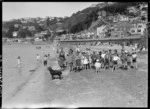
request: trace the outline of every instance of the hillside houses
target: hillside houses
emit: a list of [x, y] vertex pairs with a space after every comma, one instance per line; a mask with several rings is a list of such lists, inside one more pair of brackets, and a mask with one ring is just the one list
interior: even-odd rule
[[143, 35], [146, 29], [146, 23], [140, 22], [141, 21], [134, 22], [130, 23], [132, 22], [124, 21], [117, 21], [119, 22], [115, 22], [110, 25], [111, 24], [106, 25], [102, 25], [102, 26], [97, 28], [97, 36], [100, 38], [104, 38], [108, 37], [108, 34], [106, 33], [109, 33], [111, 37], [118, 37], [122, 38], [123, 37], [127, 37], [133, 35]]
[[100, 38], [104, 38], [105, 37], [106, 27], [107, 26], [102, 25], [102, 26], [97, 28], [97, 36]]
[[[128, 16], [117, 14], [119, 15], [115, 15], [113, 18], [113, 22], [124, 21], [129, 21], [129, 17]], [[111, 15], [111, 17], [112, 17], [112, 16]]]
[[139, 7], [141, 11], [143, 8], [148, 8], [148, 4], [140, 4]]
[[138, 34], [143, 35], [146, 30], [146, 24], [142, 23], [137, 23], [139, 24], [135, 24], [133, 28], [130, 29], [130, 33], [133, 34]]
[[35, 31], [35, 26], [28, 26], [28, 30], [31, 31]]
[[129, 13], [137, 13], [138, 11], [138, 9], [136, 7], [132, 6], [130, 7], [127, 8], [127, 9]]

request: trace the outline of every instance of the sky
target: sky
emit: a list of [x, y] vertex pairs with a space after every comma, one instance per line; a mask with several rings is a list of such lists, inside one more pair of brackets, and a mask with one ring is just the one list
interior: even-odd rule
[[92, 4], [96, 4], [99, 2], [3, 2], [2, 7], [2, 11], [3, 21], [7, 21], [13, 19], [28, 17], [40, 17], [45, 18], [46, 16], [59, 17], [70, 16], [74, 13], [81, 10], [86, 8], [92, 5]]

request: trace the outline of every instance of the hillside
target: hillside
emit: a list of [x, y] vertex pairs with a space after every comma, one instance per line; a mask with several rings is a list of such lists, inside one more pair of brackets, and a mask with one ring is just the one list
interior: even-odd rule
[[[90, 30], [95, 29], [100, 26], [108, 23], [112, 23], [112, 20], [108, 19], [108, 16], [112, 16], [113, 17], [118, 14], [120, 14], [130, 16], [135, 16], [133, 17], [139, 16], [139, 13], [134, 14], [128, 12], [127, 8], [132, 6], [136, 8], [139, 8], [139, 4], [143, 4], [146, 2], [112, 2], [114, 3], [106, 2], [102, 2], [104, 3], [100, 3], [92, 5], [91, 6], [84, 9], [75, 13], [74, 13], [69, 17], [61, 18], [63, 17], [53, 17], [43, 18], [43, 20], [38, 23], [38, 20], [33, 18], [31, 19], [34, 19], [30, 22], [24, 23], [21, 22], [21, 19], [16, 19], [16, 20], [3, 23], [3, 28], [4, 30], [8, 29], [9, 31], [9, 37], [13, 37], [12, 34], [13, 31], [21, 31], [21, 29], [19, 28], [17, 29], [13, 27], [15, 24], [19, 24], [23, 26], [34, 26], [35, 28], [35, 33], [38, 33], [42, 31], [49, 30], [56, 32], [60, 30], [65, 30], [69, 32], [70, 33], [77, 33], [86, 30]], [[99, 14], [103, 11], [107, 12], [106, 13], [105, 15]], [[102, 19], [97, 18], [100, 16], [103, 16]], [[37, 18], [40, 19], [42, 18]], [[5, 34], [7, 33], [3, 33]], [[4, 35], [6, 36], [8, 35]]]
[[[68, 29], [70, 33], [75, 33], [79, 32], [83, 30], [95, 28], [95, 27], [100, 26], [106, 23], [103, 21], [99, 21], [98, 18], [98, 12], [100, 11], [104, 11], [102, 10], [106, 11], [107, 14], [106, 15], [104, 18], [107, 19], [107, 16], [110, 14], [114, 16], [114, 15], [119, 14], [129, 15], [128, 10], [127, 12], [127, 8], [131, 6], [138, 7], [138, 5], [142, 2], [116, 2], [112, 4], [110, 4], [106, 2], [103, 2], [105, 3], [95, 5], [94, 7], [89, 7], [81, 11], [79, 11], [76, 13], [75, 13], [63, 23], [63, 27], [64, 29]], [[139, 15], [134, 15], [137, 16]], [[112, 21], [107, 21], [110, 22]]]

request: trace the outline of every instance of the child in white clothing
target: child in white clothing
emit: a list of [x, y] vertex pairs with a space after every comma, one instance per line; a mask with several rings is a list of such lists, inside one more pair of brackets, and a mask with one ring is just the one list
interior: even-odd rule
[[22, 57], [18, 56], [18, 66], [20, 69], [21, 65], [21, 58]]
[[100, 60], [96, 60], [95, 66], [97, 74], [99, 71], [100, 73], [101, 63], [98, 61]]
[[118, 69], [118, 60], [120, 60], [120, 58], [116, 55], [118, 54], [114, 54], [113, 59], [113, 65], [112, 72], [114, 69], [115, 71], [117, 67]]
[[86, 56], [83, 57], [83, 61], [84, 69], [86, 69], [87, 71], [88, 65], [88, 60]]

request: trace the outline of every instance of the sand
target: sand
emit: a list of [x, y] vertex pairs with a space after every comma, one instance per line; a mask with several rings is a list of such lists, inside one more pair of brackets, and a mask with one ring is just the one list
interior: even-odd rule
[[[29, 107], [79, 107], [135, 107], [147, 107], [148, 87], [148, 74], [147, 67], [148, 54], [138, 54], [138, 64], [139, 68], [137, 70], [133, 69], [126, 71], [118, 70], [114, 72], [110, 70], [104, 71], [103, 69], [100, 74], [97, 74], [92, 70], [83, 71], [78, 73], [71, 72], [71, 73], [67, 70], [63, 72], [63, 76], [64, 76], [63, 80], [51, 80], [51, 77], [49, 73], [46, 69], [42, 64], [37, 65], [36, 60], [36, 55], [38, 52], [41, 56], [41, 50], [36, 50], [35, 47], [39, 45], [31, 45], [25, 44], [19, 45], [3, 45], [3, 80], [2, 107], [6, 108], [9, 107], [18, 107], [22, 108]], [[48, 65], [55, 69], [60, 69], [56, 60], [57, 55], [52, 51], [52, 47], [46, 49], [46, 45], [41, 45], [45, 50], [46, 52], [50, 52], [51, 56], [51, 60]], [[21, 70], [18, 70], [17, 65], [17, 56], [21, 55], [22, 62], [22, 66]], [[94, 50], [104, 49], [108, 49], [111, 47], [103, 47], [95, 46], [90, 48]], [[82, 49], [84, 49], [88, 46], [83, 46]], [[122, 49], [120, 48], [116, 46], [115, 49]], [[132, 48], [126, 48], [130, 50]], [[35, 71], [29, 71], [33, 69]], [[67, 51], [67, 46], [65, 48]]]

